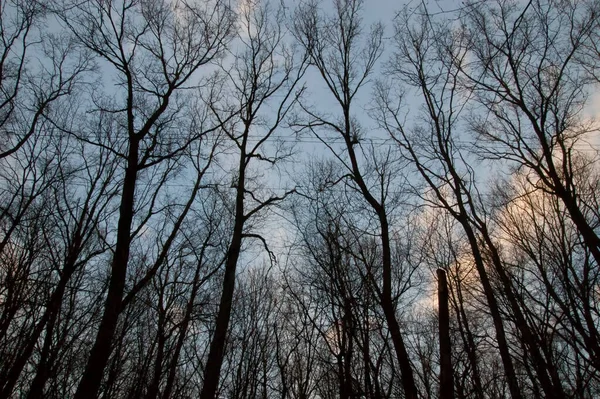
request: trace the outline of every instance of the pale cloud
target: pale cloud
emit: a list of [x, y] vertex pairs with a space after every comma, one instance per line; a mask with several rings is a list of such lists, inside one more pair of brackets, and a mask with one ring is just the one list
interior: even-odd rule
[[588, 135], [589, 137], [588, 141], [589, 141], [591, 146], [596, 149], [600, 148], [600, 87], [596, 87], [596, 90], [592, 93], [591, 93], [586, 105], [583, 110], [583, 116], [584, 120], [590, 124], [592, 128]]
[[258, 2], [257, 0], [241, 0], [237, 3], [236, 12], [238, 19], [238, 34], [243, 38], [247, 38], [255, 33], [253, 25], [253, 15], [256, 9]]

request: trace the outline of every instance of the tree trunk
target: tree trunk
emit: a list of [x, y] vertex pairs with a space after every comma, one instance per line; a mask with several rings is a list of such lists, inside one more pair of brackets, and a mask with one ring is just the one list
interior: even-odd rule
[[[241, 249], [245, 219], [244, 211], [245, 177], [246, 154], [243, 150], [240, 155], [239, 172], [239, 177], [237, 181], [236, 194], [235, 222], [231, 242], [228, 251], [225, 266], [225, 271], [223, 283], [223, 289], [221, 295], [215, 329], [210, 346], [208, 357], [204, 372], [204, 383], [200, 395], [200, 399], [214, 399], [216, 396], [224, 354], [226, 340], [231, 314], [232, 304], [235, 287], [235, 283], [237, 264]], [[245, 148], [246, 139], [241, 148]]]
[[498, 346], [507, 380], [508, 380], [509, 390], [513, 399], [521, 399], [522, 397], [508, 345], [498, 303], [494, 294], [493, 288], [489, 279], [475, 234], [467, 220], [459, 220], [463, 227], [467, 236], [484, 293], [486, 297], [495, 329]]
[[453, 399], [454, 395], [453, 372], [451, 360], [452, 355], [450, 335], [450, 323], [448, 299], [448, 289], [446, 276], [446, 272], [442, 269], [437, 269], [438, 285], [438, 301], [439, 323], [440, 366], [440, 390], [439, 399]]
[[112, 350], [112, 342], [116, 329], [121, 307], [127, 272], [130, 248], [131, 228], [133, 218], [135, 186], [137, 181], [138, 163], [138, 151], [139, 143], [138, 139], [131, 139], [130, 143], [127, 168], [125, 174], [119, 214], [116, 248], [111, 267], [110, 281], [103, 314], [94, 344], [91, 350], [86, 367], [75, 394], [74, 399], [92, 399], [97, 397], [104, 372]]

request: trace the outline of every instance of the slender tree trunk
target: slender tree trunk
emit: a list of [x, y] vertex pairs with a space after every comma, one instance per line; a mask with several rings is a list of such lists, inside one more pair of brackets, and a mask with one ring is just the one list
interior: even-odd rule
[[355, 152], [354, 151], [353, 144], [350, 140], [350, 122], [349, 111], [345, 110], [346, 118], [347, 135], [345, 136], [346, 146], [350, 160], [354, 179], [358, 185], [363, 196], [378, 216], [381, 232], [382, 258], [382, 279], [383, 287], [381, 295], [381, 305], [391, 337], [401, 373], [401, 379], [405, 394], [407, 399], [417, 399], [418, 393], [410, 360], [396, 315], [396, 311], [392, 297], [392, 269], [391, 250], [389, 232], [389, 226], [386, 211], [383, 205], [378, 202], [370, 192], [362, 177]]
[[207, 361], [204, 372], [204, 384], [200, 395], [200, 399], [215, 399], [217, 391], [224, 354], [225, 344], [231, 315], [232, 303], [235, 286], [235, 280], [237, 264], [241, 248], [242, 234], [242, 224], [237, 222], [228, 253], [228, 257], [225, 267], [225, 274], [223, 284], [223, 289], [219, 305], [219, 309]]
[[50, 365], [48, 362], [53, 335], [57, 317], [64, 293], [66, 282], [63, 284], [59, 284], [55, 293], [57, 297], [56, 301], [56, 305], [52, 306], [51, 315], [48, 321], [39, 363], [38, 364], [35, 376], [31, 384], [27, 399], [39, 399], [43, 397], [43, 390], [50, 375]]
[[[147, 399], [154, 399], [158, 398], [160, 381], [162, 374], [162, 367], [164, 355], [164, 350], [166, 338], [165, 337], [165, 324], [164, 309], [159, 309], [160, 312], [158, 322], [158, 329], [157, 333], [158, 337], [157, 341], [157, 353], [156, 358], [154, 364], [153, 376], [149, 387], [146, 396]], [[162, 294], [160, 300], [162, 303]]]
[[[351, 302], [345, 296], [344, 301], [344, 315], [342, 319], [342, 334], [343, 338], [342, 356], [340, 356], [341, 365], [340, 370], [340, 385], [341, 383], [340, 396], [341, 399], [350, 399], [354, 395], [351, 370], [352, 368], [352, 363], [354, 331], [353, 332], [354, 327]], [[346, 296], [346, 292], [342, 292], [342, 295]]]
[[483, 260], [476, 237], [467, 219], [458, 221], [462, 224], [468, 239], [485, 296], [488, 303], [496, 334], [496, 338], [508, 384], [512, 399], [521, 399], [522, 397], [508, 345], [498, 303], [494, 294], [493, 288], [489, 279]]
[[138, 151], [139, 143], [138, 139], [130, 139], [127, 168], [125, 173], [120, 208], [115, 253], [112, 261], [109, 285], [102, 319], [83, 374], [73, 399], [92, 399], [97, 397], [103, 375], [111, 353], [112, 343], [117, 326], [126, 279], [130, 248], [131, 228], [133, 217], [135, 187], [137, 179], [138, 165]]
[[[555, 194], [564, 204], [571, 218], [582, 237], [584, 242], [592, 254], [597, 264], [600, 264], [600, 238], [594, 229], [587, 221], [577, 202], [577, 197], [573, 180], [573, 176], [565, 172], [566, 183], [562, 178], [555, 165], [554, 156], [543, 129], [538, 124], [536, 116], [522, 103], [521, 108], [529, 118], [542, 148], [543, 155], [546, 161], [548, 177], [544, 175], [543, 170], [538, 168], [536, 171], [542, 179], [549, 179], [554, 187]], [[562, 153], [564, 157], [571, 156], [566, 154]], [[567, 162], [566, 158], [561, 162]]]
[[[179, 334], [172, 356], [162, 397], [164, 399], [170, 398], [174, 383], [177, 369], [177, 365], [180, 354], [184, 344], [187, 332], [191, 319], [195, 300], [198, 290], [200, 287], [200, 274], [201, 262], [199, 262], [196, 269], [193, 281], [193, 284], [189, 300], [186, 305], [186, 310], [184, 319], [181, 325]], [[205, 246], [203, 248], [199, 259], [203, 259]]]
[[[224, 354], [226, 340], [231, 314], [232, 304], [235, 287], [235, 283], [237, 264], [241, 249], [245, 219], [244, 211], [245, 177], [246, 154], [243, 150], [240, 155], [239, 170], [239, 177], [237, 182], [236, 193], [235, 222], [231, 242], [229, 247], [225, 264], [225, 269], [223, 285], [215, 328], [211, 342], [207, 361], [204, 372], [204, 384], [200, 394], [200, 399], [214, 399], [216, 396]], [[244, 138], [242, 148], [245, 148], [246, 138]]]
[[496, 271], [499, 276], [514, 317], [517, 328], [521, 334], [523, 340], [532, 356], [533, 366], [535, 370], [543, 391], [547, 398], [564, 398], [565, 396], [561, 383], [556, 378], [553, 382], [548, 373], [552, 373], [548, 365], [540, 351], [540, 343], [531, 330], [521, 309], [514, 291], [509, 277], [503, 267], [500, 256], [490, 236], [485, 228], [481, 228], [484, 240], [488, 245]]
[[437, 269], [438, 285], [438, 301], [439, 323], [440, 366], [440, 390], [439, 399], [454, 399], [454, 393], [453, 372], [451, 359], [452, 355], [450, 335], [450, 323], [448, 299], [448, 288], [446, 276], [446, 272], [442, 269]]
[[[557, 191], [557, 195], [564, 203], [572, 219], [583, 239], [593, 256], [597, 264], [600, 264], [600, 239], [594, 230], [587, 221], [584, 215], [578, 205], [574, 195], [561, 187]], [[560, 178], [557, 176], [553, 176], [554, 178], [555, 184], [560, 184]]]
[[4, 387], [0, 395], [0, 399], [7, 399], [11, 397], [12, 391], [28, 360], [32, 354], [36, 344], [45, 327], [46, 329], [46, 334], [43, 345], [41, 358], [34, 378], [30, 387], [28, 398], [37, 398], [42, 396], [43, 389], [48, 377], [48, 366], [46, 363], [49, 352], [56, 320], [61, 306], [67, 284], [75, 270], [75, 266], [78, 250], [81, 244], [81, 237], [78, 232], [74, 239], [74, 245], [71, 250], [56, 288], [52, 294], [47, 307], [36, 326], [25, 347], [16, 360], [6, 378]]
[[464, 304], [461, 285], [460, 281], [456, 281], [456, 288], [455, 309], [458, 315], [457, 319], [460, 332], [471, 369], [472, 369], [472, 377], [476, 398], [480, 399], [484, 399], [483, 386], [481, 380], [477, 358], [475, 341], [474, 340], [466, 313], [464, 308]]

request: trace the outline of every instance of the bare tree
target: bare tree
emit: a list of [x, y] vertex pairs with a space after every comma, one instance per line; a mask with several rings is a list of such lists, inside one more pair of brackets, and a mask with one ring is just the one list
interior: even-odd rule
[[[360, 21], [362, 1], [334, 1], [334, 15], [330, 18], [320, 11], [317, 2], [309, 2], [302, 5], [295, 14], [295, 35], [310, 56], [311, 62], [322, 78], [334, 100], [341, 114], [339, 118], [319, 112], [307, 106], [302, 106], [309, 122], [298, 122], [299, 126], [309, 129], [323, 144], [327, 146], [344, 167], [347, 173], [346, 177], [350, 178], [377, 218], [382, 251], [382, 280], [380, 302], [390, 331], [402, 377], [405, 394], [407, 398], [417, 398], [417, 391], [409, 358], [396, 314], [396, 305], [392, 289], [392, 261], [389, 214], [393, 205], [390, 200], [391, 170], [393, 163], [384, 155], [382, 159], [371, 158], [374, 168], [374, 183], [368, 180], [367, 172], [361, 164], [361, 158], [369, 156], [361, 143], [362, 135], [359, 122], [353, 114], [355, 97], [368, 81], [382, 52], [383, 27], [378, 24], [373, 25], [369, 34], [363, 36]], [[338, 150], [331, 146], [330, 142], [337, 139], [342, 141], [342, 149]], [[334, 134], [331, 138], [326, 133]]]
[[[562, 201], [554, 195], [537, 191], [530, 192], [529, 181], [518, 174], [510, 185], [511, 189], [496, 193], [504, 210], [498, 214], [498, 220], [513, 267], [519, 270], [517, 283], [521, 287], [520, 294], [531, 306], [530, 318], [534, 320], [539, 337], [547, 342], [552, 351], [546, 355], [557, 358], [557, 364], [563, 365], [558, 371], [563, 381], [570, 386], [571, 392], [582, 392], [587, 389], [581, 386], [581, 378], [573, 375], [573, 370], [586, 374], [589, 381], [597, 378], [597, 330], [594, 324], [598, 314], [597, 298], [589, 284], [596, 284], [598, 276], [593, 257], [570, 219]], [[588, 367], [575, 366], [579, 354], [590, 360]], [[585, 196], [584, 191], [579, 194]]]
[[464, 35], [468, 41], [470, 61], [457, 64], [465, 78], [464, 86], [486, 110], [484, 115], [473, 115], [472, 127], [480, 140], [479, 153], [489, 159], [510, 163], [520, 169], [530, 170], [536, 175], [531, 186], [552, 193], [561, 199], [595, 259], [600, 264], [600, 239], [594, 228], [597, 221], [589, 218], [585, 211], [586, 205], [578, 194], [574, 156], [578, 147], [584, 145], [589, 132], [596, 128], [580, 118], [582, 108], [586, 101], [589, 76], [576, 60], [590, 48], [598, 31], [598, 5], [585, 2], [567, 3], [559, 1], [531, 1], [521, 7], [505, 1], [499, 1], [475, 8], [464, 14]]
[[[484, 256], [477, 234], [477, 229], [473, 227], [473, 213], [477, 214], [478, 193], [471, 190], [474, 183], [474, 172], [460, 151], [454, 131], [464, 101], [460, 96], [458, 83], [459, 73], [448, 60], [465, 58], [465, 52], [460, 46], [460, 42], [445, 25], [436, 25], [428, 15], [426, 7], [421, 7], [423, 16], [417, 25], [411, 24], [407, 16], [399, 20], [397, 27], [397, 52], [389, 67], [391, 74], [398, 79], [395, 84], [415, 87], [421, 92], [425, 106], [422, 123], [417, 123], [414, 129], [407, 128], [401, 112], [402, 89], [390, 89], [389, 83], [381, 83], [379, 87], [377, 109], [382, 127], [386, 129], [412, 163], [433, 194], [433, 199], [424, 196], [425, 201], [431, 201], [433, 206], [442, 206], [460, 223], [468, 238], [479, 275], [494, 322], [499, 348], [513, 399], [522, 397], [511, 357], [497, 296], [484, 263]], [[478, 215], [476, 220], [483, 222]]]
[[[424, 99], [425, 113], [424, 123], [411, 130], [389, 95], [391, 91], [382, 85], [379, 105], [383, 111], [382, 124], [398, 143], [436, 197], [435, 205], [443, 207], [459, 221], [467, 234], [495, 326], [501, 355], [513, 397], [521, 397], [516, 370], [510, 354], [502, 319], [500, 299], [504, 301], [512, 316], [522, 344], [526, 371], [530, 362], [533, 371], [530, 375], [534, 391], [539, 388], [548, 397], [564, 397], [561, 379], [557, 374], [550, 344], [539, 331], [509, 269], [489, 226], [490, 218], [477, 187], [472, 163], [461, 143], [467, 139], [458, 132], [467, 126], [459, 117], [472, 98], [484, 105], [488, 111], [482, 118], [477, 113], [471, 125], [478, 133], [480, 138], [494, 137], [478, 147], [478, 153], [496, 160], [508, 160], [533, 171], [544, 185], [567, 203], [574, 221], [593, 254], [593, 236], [574, 196], [572, 151], [568, 148], [585, 132], [580, 126], [574, 129], [567, 127], [583, 87], [576, 79], [565, 78], [565, 87], [560, 82], [560, 77], [570, 75], [568, 64], [580, 42], [587, 40], [592, 23], [576, 9], [557, 10], [554, 3], [530, 2], [521, 7], [509, 2], [500, 2], [496, 5], [469, 4], [463, 10], [466, 33], [459, 29], [453, 31], [446, 22], [437, 23], [424, 6], [420, 10], [423, 16], [419, 27], [412, 26], [406, 17], [402, 22], [398, 54], [390, 66], [391, 71], [403, 82], [420, 90]], [[535, 134], [528, 136], [524, 121], [533, 122], [542, 111], [541, 119], [549, 126], [534, 128]], [[495, 293], [496, 288], [485, 267], [489, 261], [498, 280], [501, 296]], [[548, 150], [555, 144], [564, 150], [558, 157], [550, 151], [538, 151], [532, 146], [533, 142]], [[543, 129], [559, 126], [559, 135], [549, 139]], [[523, 110], [524, 105], [537, 102], [536, 109]], [[508, 151], [499, 151], [493, 145], [508, 146]], [[538, 38], [542, 47], [529, 47]], [[538, 57], [538, 48], [546, 48], [544, 55]], [[504, 32], [499, 40], [496, 28]], [[531, 67], [537, 58], [539, 68]], [[553, 166], [556, 161], [562, 163], [561, 167]]]
[[3, 3], [0, 12], [0, 131], [2, 136], [0, 146], [0, 159], [12, 156], [37, 132], [39, 123], [43, 123], [45, 114], [57, 100], [70, 95], [81, 80], [81, 75], [90, 70], [92, 66], [87, 52], [77, 50], [75, 44], [68, 35], [51, 33], [43, 28], [50, 20], [49, 13], [42, 3], [38, 1], [10, 0]]
[[114, 73], [118, 89], [112, 99], [96, 101], [101, 110], [116, 115], [120, 126], [116, 138], [125, 141], [126, 147], [123, 154], [119, 153], [126, 164], [122, 187], [117, 236], [103, 315], [75, 398], [96, 397], [111, 351], [111, 347], [123, 301], [131, 244], [135, 231], [132, 227], [136, 199], [143, 203], [143, 193], [135, 193], [141, 172], [151, 170], [165, 160], [171, 160], [204, 132], [193, 130], [190, 135], [182, 137], [174, 134], [173, 126], [185, 110], [180, 93], [199, 82], [196, 72], [204, 65], [220, 56], [230, 37], [233, 25], [232, 10], [220, 0], [200, 5], [188, 2], [169, 3], [162, 1], [137, 2], [124, 0], [98, 3], [92, 1], [65, 3], [60, 18], [76, 38], [78, 45], [89, 50]]
[[[233, 229], [226, 256], [222, 290], [217, 318], [204, 373], [204, 385], [200, 395], [201, 399], [213, 399], [217, 391], [234, 297], [237, 263], [241, 253], [243, 241], [256, 240], [264, 245], [270, 258], [274, 258], [265, 239], [252, 228], [258, 215], [264, 214], [269, 208], [285, 199], [293, 190], [285, 190], [282, 195], [262, 189], [260, 183], [253, 175], [264, 173], [260, 170], [265, 166], [278, 167], [280, 163], [290, 157], [291, 153], [285, 146], [270, 145], [282, 122], [296, 103], [302, 91], [298, 86], [305, 70], [304, 57], [296, 58], [286, 42], [282, 19], [282, 11], [275, 9], [268, 1], [244, 3], [240, 17], [240, 25], [236, 42], [239, 46], [234, 54], [231, 67], [224, 66], [223, 71], [226, 77], [230, 100], [212, 106], [213, 112], [222, 124], [222, 130], [230, 141], [235, 158], [231, 174], [234, 198], [230, 215], [233, 221]], [[227, 123], [227, 118], [233, 114], [236, 118]], [[265, 114], [270, 107], [270, 115]]]
[[[38, 340], [43, 334], [44, 338], [35, 376], [31, 383], [29, 398], [42, 397], [44, 385], [50, 376], [50, 370], [55, 366], [52, 361], [53, 352], [61, 350], [54, 341], [58, 321], [61, 316], [64, 298], [69, 292], [73, 277], [81, 274], [84, 267], [107, 250], [103, 226], [112, 211], [113, 201], [116, 194], [114, 155], [107, 151], [95, 152], [96, 148], [92, 149], [82, 143], [74, 143], [76, 151], [71, 157], [77, 157], [82, 164], [77, 167], [71, 162], [69, 170], [60, 169], [58, 180], [51, 189], [54, 208], [53, 218], [58, 228], [50, 230], [44, 235], [52, 261], [51, 268], [57, 276], [46, 281], [53, 286], [44, 311], [36, 321], [26, 344], [12, 367], [3, 393], [8, 397], [17, 379], [33, 352]], [[58, 238], [65, 238], [63, 243]], [[73, 185], [76, 189], [68, 189]]]
[[[596, 0], [468, 1], [455, 10], [434, 12], [426, 1], [395, 14], [389, 62], [380, 64], [386, 40], [382, 24], [364, 24], [366, 2], [361, 0], [301, 1], [290, 15], [286, 3], [267, 0], [59, 0], [0, 0], [0, 398], [181, 398], [400, 398], [595, 397], [600, 395], [600, 238], [600, 173], [596, 148], [597, 122], [588, 115], [599, 80], [600, 9]], [[299, 145], [316, 144], [309, 155], [298, 151]], [[295, 241], [282, 245], [281, 232]]]

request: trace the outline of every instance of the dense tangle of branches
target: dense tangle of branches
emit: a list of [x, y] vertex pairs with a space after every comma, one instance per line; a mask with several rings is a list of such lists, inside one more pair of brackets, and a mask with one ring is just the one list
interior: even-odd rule
[[468, 1], [444, 10], [442, 2], [409, 2], [385, 22], [366, 24], [371, 4], [360, 0], [280, 2], [265, 0], [0, 0], [0, 398], [196, 398], [341, 398], [592, 398], [600, 396], [600, 133], [595, 115], [600, 115], [600, 3], [594, 0], [508, 0]]

